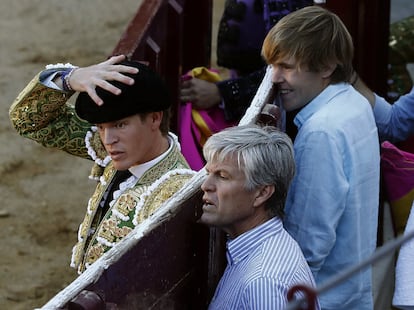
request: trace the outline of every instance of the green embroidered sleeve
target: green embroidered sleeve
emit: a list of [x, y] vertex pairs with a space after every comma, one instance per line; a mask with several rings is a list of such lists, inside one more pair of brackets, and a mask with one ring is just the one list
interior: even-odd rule
[[9, 113], [10, 119], [14, 127], [20, 135], [35, 141], [46, 147], [60, 149], [70, 154], [85, 158], [90, 158], [85, 143], [85, 136], [92, 126], [87, 122], [82, 120], [75, 114], [74, 107], [68, 104], [67, 102], [71, 95], [65, 92], [49, 88], [39, 82], [39, 75], [37, 75], [18, 96], [10, 108]]

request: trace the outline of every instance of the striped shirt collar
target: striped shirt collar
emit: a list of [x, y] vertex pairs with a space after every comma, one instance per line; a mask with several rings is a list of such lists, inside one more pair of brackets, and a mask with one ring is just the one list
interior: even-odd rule
[[282, 220], [278, 217], [274, 217], [262, 224], [244, 233], [236, 238], [227, 241], [227, 249], [226, 253], [227, 259], [229, 265], [235, 264], [239, 262], [245, 258], [251, 253], [252, 249], [256, 247], [269, 237], [276, 234], [280, 233], [283, 228]]

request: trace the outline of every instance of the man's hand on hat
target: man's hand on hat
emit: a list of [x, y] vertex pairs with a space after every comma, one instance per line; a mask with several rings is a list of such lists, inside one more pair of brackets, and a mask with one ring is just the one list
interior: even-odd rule
[[116, 95], [120, 94], [122, 91], [107, 81], [117, 81], [131, 86], [134, 82], [134, 79], [125, 75], [125, 73], [132, 74], [138, 73], [138, 69], [130, 66], [120, 65], [118, 63], [126, 59], [125, 55], [111, 56], [108, 60], [91, 66], [76, 68], [72, 73], [68, 82], [73, 90], [79, 92], [86, 92], [97, 105], [102, 105], [103, 101], [96, 93], [95, 88], [98, 86]]

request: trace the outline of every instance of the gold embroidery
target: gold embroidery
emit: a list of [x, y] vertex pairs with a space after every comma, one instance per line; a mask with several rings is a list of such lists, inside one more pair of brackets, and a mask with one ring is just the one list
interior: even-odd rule
[[160, 181], [156, 179], [149, 185], [144, 185], [139, 182], [132, 188], [123, 193], [113, 205], [112, 210], [122, 211], [122, 215], [128, 215], [128, 220], [124, 221], [117, 216], [115, 212], [109, 211], [99, 227], [97, 232], [92, 239], [87, 250], [85, 251], [84, 262], [79, 267], [80, 272], [84, 270], [84, 264], [90, 264], [94, 262], [90, 256], [90, 251], [96, 244], [100, 244], [104, 249], [104, 253], [108, 251], [115, 244], [121, 240], [131, 231], [135, 228], [133, 221], [135, 214], [135, 209], [141, 199], [144, 199], [142, 208], [138, 216], [138, 224], [152, 214], [168, 199], [190, 179], [193, 175], [177, 173], [172, 175], [157, 186], [153, 191], [146, 195], [151, 184]]
[[89, 158], [85, 144], [84, 138], [91, 125], [89, 123], [78, 118], [74, 111], [74, 107], [67, 104], [66, 103], [70, 96], [67, 93], [49, 88], [38, 82], [39, 76], [38, 74], [18, 96], [10, 108], [9, 115], [13, 125], [18, 133], [23, 136], [37, 142], [46, 147], [57, 148], [77, 156], [84, 158]]
[[159, 179], [168, 171], [179, 168], [187, 168], [188, 165], [182, 154], [179, 151], [177, 147], [174, 147], [170, 153], [159, 163], [153, 167], [149, 169], [145, 173], [140, 179], [140, 183], [152, 183], [156, 180]]
[[115, 233], [115, 231], [117, 227], [117, 221], [112, 218], [105, 220], [102, 221], [101, 229], [100, 227], [99, 232], [99, 237], [103, 238], [109, 242], [114, 242], [114, 238], [113, 237]]
[[99, 236], [100, 238], [104, 238], [107, 242], [111, 244], [116, 243], [126, 236], [132, 229], [130, 227], [124, 226], [119, 226], [120, 222], [113, 217], [110, 217], [112, 218], [103, 221], [101, 229], [99, 231]]
[[89, 253], [88, 259], [87, 262], [88, 264], [92, 264], [94, 262], [104, 254], [105, 250], [105, 248], [100, 244], [94, 244], [96, 245], [92, 246], [88, 253]]
[[137, 201], [135, 201], [134, 197], [129, 194], [125, 194], [120, 196], [114, 208], [124, 216], [127, 217], [130, 212], [134, 210], [137, 204]]
[[136, 221], [138, 224], [150, 216], [167, 200], [185, 184], [191, 176], [175, 175], [167, 179], [164, 183], [159, 185], [151, 194], [146, 200], [144, 205], [136, 217], [137, 217]]
[[105, 149], [104, 145], [103, 145], [98, 132], [94, 131], [90, 140], [91, 147], [93, 148], [95, 152], [97, 157], [103, 160], [104, 159], [108, 156], [108, 154]]

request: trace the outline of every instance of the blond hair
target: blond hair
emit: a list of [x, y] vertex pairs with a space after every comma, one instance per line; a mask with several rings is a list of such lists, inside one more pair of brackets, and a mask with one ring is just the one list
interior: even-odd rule
[[309, 6], [291, 13], [281, 19], [268, 33], [264, 41], [262, 49], [262, 54], [265, 60], [269, 64], [274, 64], [283, 59], [293, 57], [297, 63], [299, 68], [307, 67], [310, 71], [319, 72], [327, 68], [332, 64], [336, 64], [336, 68], [331, 76], [331, 83], [350, 81], [353, 70], [352, 63], [354, 48], [351, 36], [343, 23], [337, 15], [323, 8], [316, 6]]

